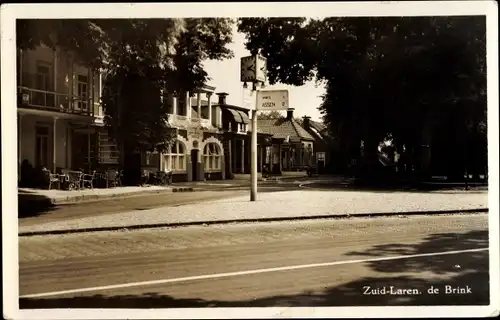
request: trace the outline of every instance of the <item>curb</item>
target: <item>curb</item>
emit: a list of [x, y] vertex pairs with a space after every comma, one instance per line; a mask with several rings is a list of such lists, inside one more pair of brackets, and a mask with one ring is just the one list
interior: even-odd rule
[[25, 202], [38, 203], [36, 202], [45, 203], [49, 202], [52, 205], [61, 205], [76, 204], [90, 202], [97, 202], [103, 200], [126, 198], [137, 196], [152, 194], [156, 194], [178, 192], [193, 192], [195, 188], [189, 187], [176, 187], [172, 188], [163, 190], [147, 190], [136, 192], [130, 192], [114, 194], [102, 195], [89, 195], [69, 196], [64, 198], [56, 199], [58, 198], [34, 199], [29, 199], [30, 196], [26, 196]]
[[430, 211], [393, 212], [379, 213], [344, 214], [340, 215], [320, 215], [296, 217], [297, 216], [283, 217], [257, 218], [231, 219], [227, 220], [194, 221], [190, 222], [158, 223], [154, 224], [104, 227], [58, 230], [22, 232], [18, 233], [18, 237], [70, 234], [78, 233], [101, 232], [125, 230], [134, 230], [158, 228], [172, 228], [192, 226], [198, 226], [219, 225], [241, 223], [277, 222], [309, 220], [330, 219], [363, 218], [391, 217], [392, 216], [412, 216], [435, 215], [464, 214], [479, 214], [489, 212], [489, 208], [481, 208], [477, 209], [450, 210]]

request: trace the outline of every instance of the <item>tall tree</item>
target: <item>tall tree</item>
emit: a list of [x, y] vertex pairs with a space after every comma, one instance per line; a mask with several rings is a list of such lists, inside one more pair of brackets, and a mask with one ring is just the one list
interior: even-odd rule
[[460, 130], [465, 130], [464, 124], [468, 123], [469, 128], [483, 127], [485, 111], [485, 17], [428, 17], [394, 18], [370, 17], [366, 18], [332, 18], [307, 20], [296, 18], [240, 19], [239, 31], [245, 33], [247, 38], [246, 47], [253, 53], [260, 53], [268, 59], [268, 75], [271, 83], [279, 82], [298, 86], [311, 79], [326, 82], [326, 90], [320, 109], [326, 122], [347, 150], [352, 149], [356, 153], [362, 140], [365, 146], [365, 156], [369, 163], [376, 163], [375, 151], [378, 142], [390, 134], [397, 145], [416, 150], [425, 168], [430, 161], [430, 155], [422, 145], [430, 145], [434, 136], [451, 114], [461, 114], [455, 121]]

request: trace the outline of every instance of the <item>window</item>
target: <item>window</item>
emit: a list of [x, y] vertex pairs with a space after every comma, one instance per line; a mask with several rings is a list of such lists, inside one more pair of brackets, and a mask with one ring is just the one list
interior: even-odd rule
[[201, 118], [205, 119], [209, 119], [210, 115], [210, 109], [208, 103], [208, 101], [204, 100], [202, 100], [201, 103]]
[[35, 88], [42, 91], [37, 91], [33, 93], [33, 101], [32, 101], [35, 105], [42, 106], [52, 106], [54, 101], [53, 95], [47, 94], [46, 90], [47, 91], [51, 91], [51, 85], [50, 81], [51, 77], [50, 72], [51, 68], [51, 64], [41, 61], [37, 61], [36, 69]]
[[43, 61], [37, 61], [36, 70], [36, 89], [42, 90], [45, 91], [49, 91], [51, 90], [51, 86], [50, 81], [51, 77], [50, 72], [51, 68], [51, 64], [47, 62]]
[[220, 171], [221, 169], [221, 153], [219, 147], [216, 143], [207, 143], [204, 149], [204, 165], [205, 171]]
[[174, 171], [186, 171], [186, 160], [187, 160], [185, 147], [183, 143], [179, 141], [177, 141], [170, 145], [164, 157], [164, 162], [165, 168], [163, 169]]
[[167, 114], [173, 114], [174, 110], [173, 106], [174, 102], [174, 98], [173, 95], [169, 94], [167, 95], [162, 95], [163, 102], [165, 103]]
[[77, 107], [81, 110], [87, 110], [88, 89], [88, 77], [83, 75], [78, 75], [77, 80], [77, 93], [79, 101]]
[[177, 97], [177, 115], [186, 116], [187, 116], [186, 101], [186, 99], [181, 97]]

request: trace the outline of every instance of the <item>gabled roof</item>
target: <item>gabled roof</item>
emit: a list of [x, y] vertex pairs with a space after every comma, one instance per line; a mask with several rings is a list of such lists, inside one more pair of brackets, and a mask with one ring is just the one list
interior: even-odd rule
[[251, 110], [249, 108], [234, 105], [226, 104], [212, 104], [213, 107], [220, 107], [222, 109], [233, 109], [242, 111], [247, 112]]
[[286, 139], [288, 136], [292, 141], [303, 140], [315, 140], [295, 119], [258, 119], [258, 131], [261, 132], [273, 135], [273, 138], [282, 139]]
[[311, 120], [310, 121], [310, 126], [317, 130], [317, 131], [321, 133], [323, 131], [327, 129], [326, 125], [320, 122], [315, 121]]

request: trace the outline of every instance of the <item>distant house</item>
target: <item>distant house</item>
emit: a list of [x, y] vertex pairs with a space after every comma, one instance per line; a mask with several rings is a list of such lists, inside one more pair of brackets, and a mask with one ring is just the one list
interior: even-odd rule
[[304, 116], [302, 125], [307, 132], [311, 134], [314, 138], [315, 163], [319, 171], [323, 172], [330, 169], [332, 163], [333, 157], [332, 152], [333, 140], [328, 132], [327, 126], [323, 123], [311, 120], [309, 116]]
[[286, 118], [276, 119], [258, 119], [258, 131], [272, 136], [272, 145], [268, 149], [264, 161], [273, 173], [280, 173], [283, 171], [297, 171], [304, 170], [306, 167], [315, 163], [314, 152], [314, 144], [315, 138], [308, 132], [294, 119], [293, 114], [294, 108], [288, 109]]
[[175, 97], [172, 93], [167, 99], [167, 112], [169, 116], [169, 124], [178, 132], [175, 140], [165, 153], [161, 154], [157, 160], [154, 156], [148, 163], [142, 163], [142, 167], [153, 166], [162, 171], [173, 171], [173, 181], [200, 181], [212, 179], [225, 179], [224, 148], [222, 142], [223, 136], [221, 128], [221, 112], [212, 102], [212, 97], [216, 87], [205, 85], [196, 92], [184, 92]]
[[[251, 121], [249, 115], [249, 109], [239, 106], [227, 104], [226, 101], [227, 93], [216, 93], [219, 97], [218, 104], [213, 105], [221, 110], [221, 129], [224, 133], [223, 144], [226, 151], [224, 154], [225, 170], [225, 176], [229, 178], [236, 173], [241, 173], [248, 174], [251, 170]], [[262, 172], [262, 165], [265, 153], [271, 140], [271, 135], [263, 133], [258, 128], [257, 139], [257, 168], [258, 172]]]

